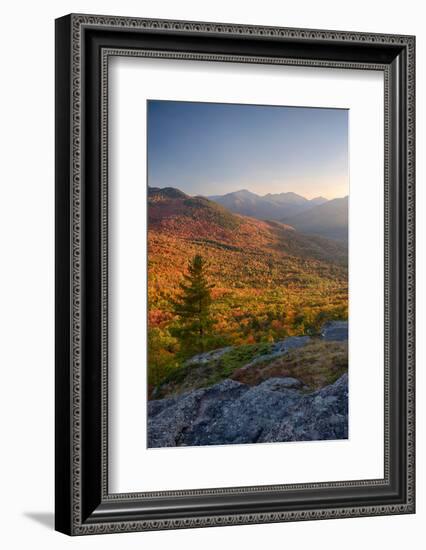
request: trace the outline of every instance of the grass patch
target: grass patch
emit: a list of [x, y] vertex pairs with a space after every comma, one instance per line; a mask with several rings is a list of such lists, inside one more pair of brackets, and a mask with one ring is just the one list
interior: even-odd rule
[[222, 356], [221, 360], [223, 373], [229, 375], [236, 369], [246, 364], [256, 357], [268, 354], [272, 348], [271, 344], [263, 343], [258, 344], [238, 346]]
[[300, 380], [307, 387], [307, 391], [313, 391], [333, 383], [348, 370], [348, 347], [347, 342], [326, 342], [319, 340], [314, 340], [302, 348], [291, 350], [288, 354], [268, 362], [257, 364], [247, 369], [243, 368], [237, 370], [233, 373], [232, 378], [245, 384], [256, 385], [271, 377], [293, 377]]

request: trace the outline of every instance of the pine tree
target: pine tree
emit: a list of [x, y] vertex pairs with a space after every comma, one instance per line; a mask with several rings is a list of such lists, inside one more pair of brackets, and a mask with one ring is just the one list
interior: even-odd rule
[[180, 283], [181, 294], [176, 300], [172, 302], [173, 311], [177, 317], [176, 325], [171, 329], [171, 333], [179, 340], [181, 355], [188, 356], [205, 351], [207, 342], [209, 338], [214, 321], [211, 316], [210, 307], [212, 302], [211, 289], [214, 285], [209, 284], [206, 275], [206, 263], [202, 256], [198, 254], [188, 263], [188, 273], [183, 276], [184, 281]]

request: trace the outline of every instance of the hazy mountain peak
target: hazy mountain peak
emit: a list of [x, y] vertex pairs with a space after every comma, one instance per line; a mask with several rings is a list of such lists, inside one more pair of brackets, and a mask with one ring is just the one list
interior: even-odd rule
[[310, 199], [309, 203], [312, 205], [319, 205], [324, 204], [328, 202], [328, 199], [325, 198], [321, 196], [320, 196]]
[[228, 195], [233, 195], [254, 197], [258, 197], [260, 196], [246, 189], [241, 189], [234, 192], [228, 193]]
[[306, 198], [294, 192], [283, 192], [274, 194], [270, 193], [264, 196], [264, 198], [280, 204], [295, 205], [302, 205], [308, 202]]
[[312, 206], [308, 209], [298, 213], [293, 216], [283, 218], [283, 221], [291, 225], [301, 232], [307, 234], [318, 235], [347, 242], [348, 238], [348, 196], [341, 198], [337, 198]]
[[294, 192], [291, 191], [287, 192], [283, 192], [278, 195], [283, 196], [290, 198], [293, 197], [291, 198], [305, 199], [306, 201], [305, 197], [302, 196]]

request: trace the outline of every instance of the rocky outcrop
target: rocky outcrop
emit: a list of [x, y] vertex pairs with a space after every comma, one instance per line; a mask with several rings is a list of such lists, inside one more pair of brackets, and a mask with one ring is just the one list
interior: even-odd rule
[[321, 332], [322, 339], [328, 341], [344, 341], [348, 340], [348, 321], [332, 321], [325, 324], [322, 329]]
[[[348, 410], [348, 386], [347, 373], [347, 351], [348, 321], [330, 321], [323, 326], [320, 337], [301, 336], [288, 338], [250, 351], [246, 357], [236, 348], [230, 346], [199, 354], [188, 360], [180, 373], [181, 379], [171, 380], [153, 393], [154, 397], [165, 397], [148, 401], [148, 447], [198, 446], [266, 442], [341, 439], [347, 438]], [[215, 384], [221, 372], [226, 378]], [[231, 356], [234, 361], [233, 368], [229, 368]]]
[[203, 353], [195, 355], [189, 359], [185, 362], [185, 366], [202, 365], [207, 364], [220, 358], [229, 351], [233, 349], [231, 346], [226, 347]]
[[345, 373], [335, 383], [310, 394], [303, 393], [300, 389], [301, 383], [295, 378], [270, 378], [254, 387], [232, 380], [227, 379], [210, 387], [188, 392], [178, 396], [148, 402], [148, 447], [196, 446], [268, 442], [345, 439], [348, 435], [348, 379]]

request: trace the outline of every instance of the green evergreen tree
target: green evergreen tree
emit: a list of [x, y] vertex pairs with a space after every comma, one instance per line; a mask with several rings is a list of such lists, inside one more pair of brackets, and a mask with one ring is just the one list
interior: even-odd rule
[[205, 351], [211, 332], [214, 321], [211, 315], [210, 308], [212, 302], [211, 289], [214, 285], [209, 284], [206, 275], [206, 263], [202, 256], [198, 254], [188, 263], [188, 273], [183, 276], [183, 280], [180, 284], [181, 293], [176, 300], [172, 302], [173, 311], [177, 317], [177, 321], [175, 325], [171, 330], [171, 334], [177, 338], [180, 344], [180, 348], [182, 356], [188, 356]]

